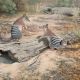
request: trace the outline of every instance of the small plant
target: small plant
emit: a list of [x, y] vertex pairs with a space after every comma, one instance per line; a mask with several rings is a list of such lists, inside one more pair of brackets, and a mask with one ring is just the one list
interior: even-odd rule
[[11, 0], [0, 0], [0, 10], [3, 12], [9, 13], [10, 14], [14, 14], [16, 11], [16, 4]]

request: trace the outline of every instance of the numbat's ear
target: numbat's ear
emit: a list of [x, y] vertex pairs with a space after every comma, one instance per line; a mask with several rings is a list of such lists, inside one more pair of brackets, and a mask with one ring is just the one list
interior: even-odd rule
[[48, 24], [47, 24], [42, 27], [44, 28], [48, 28]]
[[25, 19], [28, 21], [30, 21], [28, 16], [25, 16]]
[[48, 26], [48, 24], [45, 25]]
[[48, 28], [48, 24], [46, 24], [46, 28]]
[[23, 14], [23, 17], [28, 21], [30, 21], [28, 16], [25, 14], [27, 13]]

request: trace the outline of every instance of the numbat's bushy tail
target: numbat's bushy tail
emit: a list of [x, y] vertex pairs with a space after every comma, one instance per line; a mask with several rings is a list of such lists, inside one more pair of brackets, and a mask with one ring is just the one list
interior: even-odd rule
[[67, 45], [79, 42], [80, 40], [80, 34], [79, 36], [78, 32], [71, 32], [69, 33], [64, 35], [63, 42], [64, 40], [67, 44]]
[[64, 38], [60, 38], [53, 33], [48, 27], [48, 24], [47, 24], [43, 26], [44, 33], [43, 37], [40, 38], [43, 38], [42, 41], [45, 37], [45, 41], [47, 39], [48, 44], [51, 49], [60, 49], [67, 48], [67, 45], [77, 42], [79, 42], [80, 40], [80, 36], [78, 32], [71, 32], [67, 34], [64, 35]]

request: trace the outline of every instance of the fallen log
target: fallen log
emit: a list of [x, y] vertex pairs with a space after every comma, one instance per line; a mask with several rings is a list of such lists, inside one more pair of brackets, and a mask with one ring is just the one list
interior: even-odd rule
[[29, 39], [24, 42], [23, 41], [21, 42], [13, 42], [2, 44], [0, 44], [0, 51], [4, 52], [8, 52], [9, 57], [13, 60], [18, 62], [22, 62], [26, 61], [39, 54], [43, 51], [48, 47], [48, 43], [47, 39], [40, 40], [39, 38], [32, 38], [30, 39]]

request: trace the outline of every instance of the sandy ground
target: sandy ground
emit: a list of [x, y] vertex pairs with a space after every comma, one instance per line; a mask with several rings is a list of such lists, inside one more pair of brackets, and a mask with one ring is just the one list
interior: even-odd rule
[[[13, 62], [9, 60], [11, 59], [7, 59], [4, 57], [0, 57], [0, 78], [1, 78], [0, 80], [5, 80], [3, 79], [8, 80], [8, 79], [15, 80], [80, 80], [80, 49], [79, 51], [80, 47], [80, 44], [75, 44], [77, 45], [73, 45], [74, 49], [58, 50], [53, 50], [49, 49], [41, 53], [38, 58], [35, 64], [30, 67], [27, 67], [37, 58], [35, 57], [30, 60], [26, 62], [20, 63], [16, 63], [18, 62], [13, 63]], [[58, 27], [60, 26], [56, 27], [53, 25], [55, 25], [53, 19], [56, 16], [54, 15], [30, 15], [30, 20], [32, 21], [31, 25], [32, 23], [36, 24], [36, 22], [39, 26], [40, 23], [40, 25], [48, 23], [49, 24], [49, 28], [58, 35], [60, 35], [62, 31], [63, 33], [64, 31], [63, 27]], [[31, 34], [27, 36], [22, 36], [24, 37], [20, 40], [22, 41], [26, 41], [26, 39], [33, 37], [34, 37], [38, 36], [43, 35], [43, 30], [38, 30], [35, 32], [28, 32]], [[4, 18], [6, 20], [11, 20], [11, 21], [16, 19], [18, 17], [14, 18], [12, 17], [8, 18], [10, 17], [6, 18], [4, 15]], [[43, 23], [42, 18], [48, 19], [44, 21]], [[0, 19], [1, 20], [3, 19], [3, 17], [1, 18]], [[37, 20], [39, 20], [38, 23], [37, 22]]]

